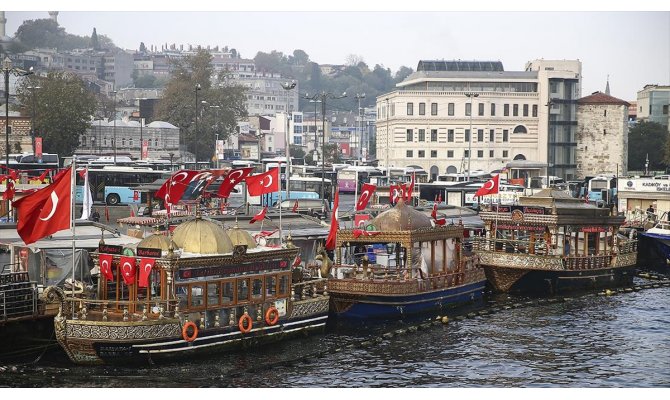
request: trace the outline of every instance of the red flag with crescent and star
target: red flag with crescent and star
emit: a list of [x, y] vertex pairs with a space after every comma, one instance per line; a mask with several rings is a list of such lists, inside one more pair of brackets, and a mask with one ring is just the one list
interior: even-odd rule
[[274, 168], [265, 173], [245, 177], [247, 185], [247, 189], [250, 196], [258, 196], [279, 191], [279, 168]]
[[498, 174], [491, 179], [487, 181], [484, 185], [475, 192], [475, 196], [479, 196], [495, 194], [499, 193], [499, 181], [500, 175]]
[[433, 219], [437, 219], [437, 207], [438, 203], [436, 201], [433, 206], [432, 212], [431, 215]]
[[148, 282], [151, 271], [155, 263], [155, 258], [141, 258], [140, 261], [139, 280], [139, 284], [138, 282], [139, 287], [148, 287]]
[[[26, 244], [31, 244], [40, 239], [62, 230], [70, 228], [71, 218], [71, 173], [65, 173], [51, 184], [12, 203], [18, 212], [17, 232]], [[71, 172], [71, 167], [66, 171]]]
[[405, 191], [404, 195], [404, 199], [407, 203], [408, 202], [412, 199], [415, 183], [415, 173], [413, 172], [409, 186]]
[[297, 198], [293, 206], [292, 211], [293, 212], [297, 212], [298, 210], [299, 204]]
[[246, 168], [234, 169], [230, 171], [224, 178], [219, 188], [217, 195], [223, 198], [228, 198], [233, 189], [236, 185], [244, 180], [254, 169], [253, 167], [248, 167]]
[[353, 229], [352, 233], [353, 233], [354, 238], [358, 238], [361, 236], [368, 237], [375, 236], [382, 233], [381, 231], [369, 231], [362, 229]]
[[404, 198], [405, 188], [404, 184], [400, 184], [396, 185], [390, 185], [389, 191], [390, 201], [391, 204], [395, 204], [399, 199]]
[[113, 281], [114, 277], [112, 272], [113, 254], [100, 254], [99, 258], [100, 268], [100, 273], [102, 277], [109, 281]]
[[[163, 199], [166, 203], [177, 204], [192, 185], [191, 184], [196, 181], [196, 177], [202, 176], [203, 171], [193, 170], [180, 170], [175, 173], [169, 178], [165, 182], [154, 195], [155, 198]], [[210, 173], [203, 181], [201, 185], [198, 178], [196, 185], [203, 188], [208, 183], [206, 178], [212, 175]]]
[[136, 261], [135, 257], [122, 256], [120, 259], [119, 266], [124, 282], [129, 286], [135, 284], [135, 277], [136, 273], [135, 268], [135, 261]]
[[364, 183], [361, 188], [361, 192], [356, 205], [356, 211], [361, 211], [365, 209], [372, 195], [376, 189], [376, 185], [371, 184], [367, 183]]
[[338, 217], [339, 195], [339, 191], [335, 191], [334, 204], [332, 212], [331, 225], [328, 237], [327, 237], [325, 245], [326, 250], [330, 250], [331, 251], [335, 249], [336, 245], [336, 239], [337, 231], [339, 228]]
[[252, 218], [249, 222], [250, 224], [256, 222], [256, 221], [260, 221], [264, 219], [268, 210], [268, 207], [266, 206], [260, 211], [252, 217]]

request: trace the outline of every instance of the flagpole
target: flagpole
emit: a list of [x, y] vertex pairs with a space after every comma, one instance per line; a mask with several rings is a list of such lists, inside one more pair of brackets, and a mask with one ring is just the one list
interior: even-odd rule
[[[75, 294], [75, 271], [76, 267], [75, 256], [75, 244], [76, 230], [74, 217], [75, 213], [76, 184], [76, 159], [77, 158], [73, 157], [70, 176], [71, 182], [71, 188], [70, 217], [72, 237], [72, 298]], [[72, 303], [72, 313], [74, 319], [75, 310], [74, 303]]]
[[357, 211], [356, 208], [357, 208], [356, 206], [358, 202], [358, 171], [355, 171], [355, 189], [354, 208], [354, 213], [355, 215]]
[[[278, 191], [279, 203], [279, 230], [279, 241], [281, 247], [282, 245], [282, 191], [280, 190]], [[286, 183], [288, 186], [288, 181]]]

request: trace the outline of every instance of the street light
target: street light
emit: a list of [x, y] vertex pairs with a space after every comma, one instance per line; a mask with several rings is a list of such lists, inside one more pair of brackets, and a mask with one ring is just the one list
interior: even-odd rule
[[114, 165], [117, 165], [117, 148], [116, 127], [116, 97], [117, 91], [114, 91], [110, 92], [114, 95], [113, 108], [113, 143]]
[[390, 137], [389, 128], [389, 116], [390, 112], [389, 101], [389, 97], [385, 98], [386, 104], [386, 111], [385, 109], [386, 117], [386, 171], [386, 175], [388, 182], [389, 188], [391, 183], [390, 177], [389, 156], [389, 135]]
[[310, 100], [309, 102], [314, 104], [314, 154], [318, 154], [317, 147], [318, 149], [318, 139], [317, 118], [317, 103], [320, 103], [320, 100]]
[[[361, 148], [362, 136], [362, 131], [363, 131], [362, 127], [361, 104], [361, 99], [365, 98], [366, 97], [365, 93], [361, 93], [363, 94], [356, 94], [355, 97], [358, 101], [358, 114], [360, 121], [359, 119], [361, 129], [360, 132], [357, 132], [356, 139], [355, 141], [359, 159], [361, 158], [362, 154]], [[359, 126], [357, 126], [356, 129], [358, 131]]]
[[195, 149], [194, 153], [195, 165], [195, 169], [198, 169], [198, 164], [197, 166], [198, 158], [198, 117], [198, 93], [201, 89], [201, 86], [198, 82], [195, 87], [195, 134], [194, 141]]
[[289, 103], [290, 95], [289, 91], [295, 88], [296, 84], [295, 79], [290, 82], [281, 83], [282, 88], [286, 91], [286, 131], [285, 138], [286, 146], [285, 144], [286, 162], [286, 200], [290, 199], [290, 168], [291, 164], [290, 149], [290, 136], [289, 131], [290, 127], [289, 118]]
[[341, 96], [336, 96], [329, 92], [322, 91], [321, 93], [318, 93], [310, 97], [308, 94], [305, 94], [305, 99], [314, 100], [318, 99], [321, 101], [322, 117], [322, 161], [322, 174], [321, 197], [323, 199], [325, 199], [325, 135], [325, 121], [326, 101], [328, 98], [335, 99], [339, 99], [347, 97], [346, 92], [343, 92]]
[[211, 108], [215, 109], [215, 137], [216, 135], [215, 144], [215, 149], [216, 167], [218, 170], [219, 166], [218, 143], [219, 137], [219, 123], [218, 125], [219, 120], [218, 119], [220, 106], [218, 105], [210, 105], [209, 108]]
[[144, 100], [148, 100], [145, 98], [135, 98], [135, 100], [138, 100], [138, 106], [139, 110], [138, 112], [139, 116], [140, 128], [140, 160], [144, 159], [143, 158], [144, 143], [143, 142], [143, 119], [141, 113], [141, 101]]
[[15, 76], [26, 76], [34, 73], [31, 71], [25, 71], [18, 68], [12, 68], [12, 63], [8, 56], [3, 60], [3, 68], [5, 87], [5, 124], [6, 154], [6, 162], [5, 166], [9, 169], [9, 155], [10, 151], [9, 140], [9, 111], [8, 113], [9, 105], [9, 76], [10, 72]]
[[466, 97], [470, 98], [470, 126], [468, 142], [468, 169], [467, 180], [470, 181], [471, 171], [470, 171], [471, 149], [472, 138], [473, 134], [472, 129], [472, 122], [473, 108], [472, 106], [474, 97], [478, 97], [480, 95], [477, 93], [465, 93]]
[[37, 119], [36, 101], [36, 97], [35, 90], [41, 89], [41, 86], [26, 86], [31, 91], [31, 95], [33, 107], [32, 106], [31, 125], [31, 145], [33, 156], [36, 156], [35, 151], [35, 139], [36, 135], [35, 122]]

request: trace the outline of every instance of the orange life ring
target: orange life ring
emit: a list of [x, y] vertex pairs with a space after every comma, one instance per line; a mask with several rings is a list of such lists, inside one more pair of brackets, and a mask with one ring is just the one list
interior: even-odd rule
[[266, 311], [265, 318], [265, 322], [270, 326], [274, 325], [278, 322], [279, 318], [279, 313], [276, 307], [272, 306]]
[[[198, 328], [196, 324], [190, 321], [188, 321], [183, 325], [182, 334], [183, 339], [188, 342], [192, 342], [197, 338], [198, 332]], [[192, 336], [188, 334], [188, 330], [191, 326], [193, 330]]]
[[[251, 317], [247, 314], [243, 314], [240, 318], [238, 323], [239, 331], [243, 333], [247, 333], [251, 331], [252, 329], [253, 321]], [[246, 328], [245, 325], [245, 321], [247, 321], [246, 324]]]

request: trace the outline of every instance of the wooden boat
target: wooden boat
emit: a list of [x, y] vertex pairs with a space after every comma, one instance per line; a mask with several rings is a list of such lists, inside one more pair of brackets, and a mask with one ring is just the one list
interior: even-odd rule
[[339, 317], [352, 318], [396, 318], [411, 314], [441, 310], [482, 299], [486, 281], [483, 271], [478, 265], [476, 256], [463, 245], [464, 229], [462, 224], [436, 226], [429, 216], [407, 205], [401, 199], [395, 207], [379, 214], [362, 229], [346, 229], [338, 231], [335, 250], [339, 263], [329, 269], [327, 256], [322, 254], [322, 274], [329, 271], [328, 287], [331, 298], [331, 313]]
[[[148, 277], [148, 287], [138, 287], [139, 272], [135, 272], [135, 282], [127, 285], [121, 275], [132, 271], [121, 254], [112, 255], [113, 281], [100, 278], [97, 299], [65, 297], [59, 289], [48, 287], [49, 295], [60, 298], [60, 310], [54, 321], [57, 340], [73, 362], [80, 364], [146, 363], [182, 359], [199, 355], [254, 346], [312, 332], [323, 332], [328, 315], [329, 300], [324, 279], [301, 281], [293, 276], [292, 265], [299, 251], [289, 242], [282, 248], [258, 247], [247, 232], [235, 227], [226, 232], [215, 222], [198, 218], [181, 224], [175, 229], [173, 239], [160, 234], [149, 235], [133, 250], [141, 263], [134, 261], [134, 272], [146, 267], [145, 259], [156, 257]], [[92, 254], [95, 264], [105, 270], [100, 259], [109, 260], [104, 252], [129, 253], [132, 249], [116, 249], [101, 244], [98, 252]]]
[[486, 224], [486, 236], [474, 239], [475, 252], [479, 257], [488, 279], [498, 292], [523, 292], [556, 293], [569, 290], [612, 287], [632, 283], [637, 253], [637, 240], [618, 234], [625, 219], [624, 215], [611, 215], [610, 208], [600, 208], [555, 189], [544, 189], [534, 195], [520, 198], [518, 205], [493, 206], [479, 214]]

